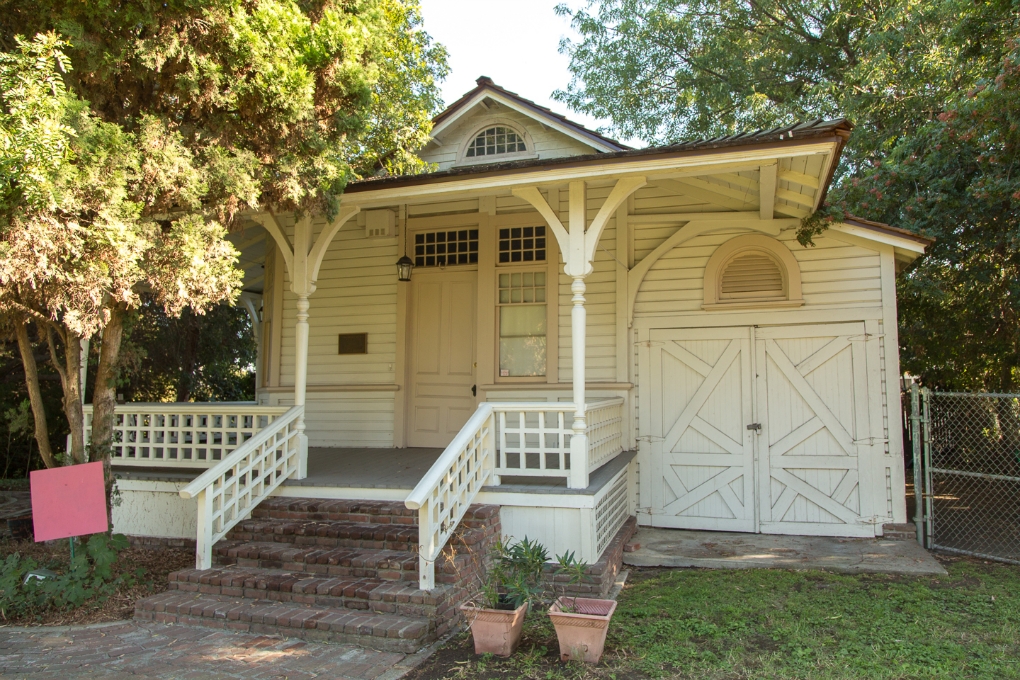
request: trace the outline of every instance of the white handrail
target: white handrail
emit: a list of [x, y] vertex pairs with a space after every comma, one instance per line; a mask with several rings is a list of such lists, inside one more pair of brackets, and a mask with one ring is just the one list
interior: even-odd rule
[[207, 569], [211, 567], [213, 545], [288, 478], [297, 473], [301, 454], [297, 425], [304, 412], [304, 406], [294, 406], [180, 491], [181, 498], [198, 498], [196, 561], [196, 569]]
[[405, 499], [406, 508], [419, 510], [419, 580], [421, 590], [432, 590], [435, 586], [435, 561], [478, 493], [487, 482], [499, 483], [494, 471], [495, 457], [495, 423], [492, 403], [482, 403], [446, 449]]

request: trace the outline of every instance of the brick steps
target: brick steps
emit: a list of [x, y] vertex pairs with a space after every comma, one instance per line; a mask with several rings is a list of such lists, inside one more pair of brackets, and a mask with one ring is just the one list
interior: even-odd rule
[[213, 549], [215, 568], [207, 570], [186, 569], [169, 574], [169, 591], [138, 601], [135, 613], [137, 619], [273, 634], [306, 639], [358, 644], [383, 650], [413, 652], [448, 632], [461, 619], [457, 606], [477, 590], [490, 546], [500, 535], [498, 506], [472, 506], [436, 566], [437, 588], [427, 593], [418, 589], [418, 516], [401, 503], [282, 498], [263, 501], [252, 513], [252, 518], [239, 523]]
[[175, 591], [307, 605], [338, 609], [349, 609], [417, 617], [440, 618], [447, 614], [446, 607], [450, 598], [450, 586], [441, 586], [429, 592], [419, 590], [417, 583], [412, 583], [365, 578], [342, 578], [259, 568], [216, 568], [207, 570], [188, 569], [170, 573], [169, 589]]
[[222, 541], [215, 546], [214, 561], [219, 566], [257, 567], [267, 569], [278, 569], [339, 577], [374, 578], [391, 581], [406, 581], [418, 583], [418, 561], [416, 556], [406, 551], [347, 548], [323, 548], [316, 546], [298, 546], [270, 541], [266, 542]]
[[425, 617], [412, 617], [318, 606], [178, 591], [168, 591], [141, 600], [136, 607], [135, 619], [285, 636], [315, 641], [355, 644], [388, 651], [411, 653], [434, 640], [437, 634], [435, 626]]

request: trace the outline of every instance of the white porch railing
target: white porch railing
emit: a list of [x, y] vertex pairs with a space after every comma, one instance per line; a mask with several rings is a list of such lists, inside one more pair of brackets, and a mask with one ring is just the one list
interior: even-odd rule
[[[541, 402], [537, 403], [492, 403], [498, 422], [498, 456], [496, 471], [499, 475], [520, 476], [569, 477], [573, 462], [569, 458], [574, 409], [573, 403]], [[586, 433], [588, 437], [587, 472], [593, 471], [623, 452], [623, 398], [617, 397], [589, 404], [586, 409]]]
[[570, 466], [577, 464], [591, 472], [618, 455], [623, 451], [623, 398], [615, 398], [590, 404], [585, 411], [589, 445], [584, 462], [569, 460], [574, 404], [551, 402], [527, 403], [482, 403], [451, 443], [405, 500], [406, 507], [419, 511], [419, 578], [422, 591], [435, 588], [435, 562], [474, 499], [486, 484], [499, 485], [501, 475], [570, 477]]
[[180, 496], [186, 499], [198, 498], [197, 525], [196, 568], [207, 569], [211, 567], [213, 545], [288, 478], [298, 472], [301, 455], [298, 426], [304, 413], [304, 406], [293, 406], [180, 491]]
[[588, 405], [586, 409], [586, 430], [588, 442], [588, 471], [592, 472], [619, 455], [623, 450], [623, 442], [624, 402], [623, 398], [617, 397]]
[[[131, 403], [116, 405], [114, 425], [112, 459], [113, 465], [178, 468], [209, 468], [222, 461], [228, 454], [287, 411], [285, 406], [262, 406], [251, 403]], [[93, 405], [84, 405], [86, 442], [91, 438]]]
[[488, 481], [498, 485], [498, 479], [495, 475], [495, 422], [493, 404], [482, 403], [465, 425], [405, 500], [407, 508], [419, 510], [419, 580], [422, 591], [435, 588], [435, 561], [478, 493]]

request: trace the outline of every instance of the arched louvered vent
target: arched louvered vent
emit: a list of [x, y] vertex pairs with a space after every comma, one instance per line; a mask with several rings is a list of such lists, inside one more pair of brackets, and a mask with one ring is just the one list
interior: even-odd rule
[[720, 300], [761, 299], [778, 299], [786, 296], [783, 273], [779, 265], [772, 257], [761, 252], [749, 252], [733, 258], [726, 266], [720, 279]]

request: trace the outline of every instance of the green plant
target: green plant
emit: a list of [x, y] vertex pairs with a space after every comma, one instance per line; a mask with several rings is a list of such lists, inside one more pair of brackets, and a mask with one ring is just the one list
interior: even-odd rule
[[515, 542], [505, 539], [497, 541], [492, 550], [492, 563], [487, 581], [482, 584], [481, 597], [483, 606], [492, 609], [516, 609], [526, 602], [534, 601], [542, 593], [541, 580], [544, 566], [549, 558], [548, 551], [542, 544], [524, 537], [521, 541]]
[[588, 563], [577, 560], [574, 551], [569, 551], [556, 557], [558, 565], [555, 576], [566, 575], [568, 579], [563, 587], [563, 593], [561, 597], [561, 609], [565, 612], [570, 613], [574, 612], [574, 598], [569, 598], [571, 604], [567, 604], [568, 599], [566, 595], [567, 585], [580, 585], [585, 581], [587, 574]]
[[129, 545], [124, 535], [95, 534], [88, 539], [84, 546], [68, 564], [51, 563], [43, 566], [58, 573], [44, 578], [29, 577], [29, 573], [39, 569], [40, 565], [30, 558], [24, 558], [18, 553], [10, 554], [0, 566], [0, 615], [4, 618], [31, 616], [53, 609], [70, 610], [91, 602], [102, 603], [122, 585], [132, 585], [143, 573], [142, 569], [133, 574], [113, 574], [118, 553]]

